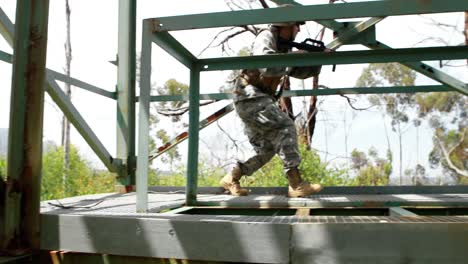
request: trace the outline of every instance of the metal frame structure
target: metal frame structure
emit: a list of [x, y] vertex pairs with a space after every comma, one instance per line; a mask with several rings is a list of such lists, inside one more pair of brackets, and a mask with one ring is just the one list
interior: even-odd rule
[[[0, 60], [13, 63], [12, 96], [8, 158], [8, 180], [0, 183], [0, 218], [5, 221], [0, 222], [1, 250], [17, 253], [38, 249], [39, 219], [39, 201], [42, 137], [43, 90], [47, 92], [109, 170], [117, 173], [121, 191], [131, 191], [135, 182], [137, 187], [137, 212], [147, 212], [149, 137], [149, 103], [156, 101], [189, 100], [189, 117], [186, 204], [190, 206], [197, 205], [198, 145], [200, 124], [199, 115], [199, 99], [230, 99], [230, 94], [200, 94], [200, 73], [204, 71], [281, 66], [301, 66], [380, 62], [399, 62], [441, 83], [437, 85], [407, 87], [361, 88], [342, 88], [308, 91], [287, 91], [286, 96], [332, 95], [337, 94], [404, 93], [442, 91], [456, 91], [468, 95], [468, 85], [447, 74], [419, 61], [428, 60], [467, 59], [468, 47], [442, 47], [394, 49], [375, 40], [375, 25], [387, 16], [452, 12], [468, 10], [468, 2], [463, 0], [428, 1], [410, 0], [377, 1], [340, 4], [288, 7], [288, 12], [277, 8], [257, 10], [226, 12], [147, 19], [143, 21], [140, 97], [135, 97], [135, 56], [136, 0], [119, 0], [118, 86], [115, 93], [45, 68], [48, 8], [49, 0], [25, 0], [17, 3], [16, 24], [12, 23], [0, 8], [0, 33], [14, 49], [13, 55], [0, 51]], [[294, 21], [314, 21], [337, 32], [337, 38], [326, 46], [334, 50], [345, 44], [358, 43], [372, 49], [368, 51], [350, 51], [322, 54], [289, 54], [274, 56], [262, 56], [198, 59], [168, 33], [169, 31]], [[117, 155], [113, 157], [60, 88], [56, 81], [65, 82], [117, 101]], [[190, 86], [188, 98], [180, 96], [150, 96], [151, 73], [151, 51], [153, 42], [160, 46], [190, 70]], [[139, 102], [139, 135], [138, 160], [135, 156], [135, 104]], [[337, 22], [333, 19], [373, 17], [358, 23]], [[279, 4], [287, 3], [298, 5], [295, 1], [275, 0]]]
[[[186, 205], [196, 205], [199, 121], [199, 101], [201, 97], [205, 99], [228, 99], [228, 95], [215, 94], [211, 95], [200, 95], [199, 79], [200, 72], [208, 71], [287, 66], [300, 66], [367, 63], [399, 62], [443, 84], [441, 85], [406, 87], [365, 88], [353, 88], [306, 91], [288, 91], [287, 96], [300, 96], [324, 94], [353, 94], [446, 91], [458, 91], [468, 96], [468, 85], [419, 61], [423, 60], [464, 59], [468, 57], [468, 46], [393, 49], [375, 40], [375, 25], [387, 16], [451, 12], [467, 10], [468, 2], [460, 0], [439, 2], [405, 1], [380, 1], [343, 4], [288, 7], [287, 12], [279, 8], [179, 16], [147, 19], [143, 21], [142, 52], [142, 71], [139, 102], [140, 111], [139, 122], [139, 148], [137, 167], [137, 211], [143, 212], [147, 211], [148, 169], [148, 149], [149, 107], [151, 101], [183, 99], [179, 96], [167, 97], [150, 96], [151, 43], [157, 44], [190, 70], [189, 107], [189, 143], [187, 169]], [[350, 51], [329, 53], [288, 54], [280, 55], [198, 59], [168, 33], [177, 30], [250, 25], [291, 21], [316, 21], [338, 33], [337, 38], [326, 47], [336, 49], [346, 43], [360, 43], [372, 49], [367, 51]], [[359, 18], [361, 17], [375, 17], [350, 26], [333, 20], [345, 18]], [[298, 4], [293, 1], [273, 1], [279, 3]]]
[[[48, 10], [49, 0], [29, 0], [27, 1], [18, 1], [15, 26], [0, 7], [0, 33], [14, 50], [13, 55], [0, 50], [0, 60], [13, 64], [12, 96], [9, 137], [7, 182], [0, 181], [0, 217], [0, 236], [1, 240], [0, 251], [6, 251], [12, 254], [18, 254], [24, 251], [39, 249], [39, 218], [40, 182], [42, 158], [42, 123], [44, 90], [48, 93], [67, 118], [73, 125], [110, 172], [118, 173], [116, 190], [120, 192], [132, 191], [135, 183], [135, 62], [136, 0], [119, 0], [118, 82], [116, 92], [111, 92], [79, 80], [45, 68], [45, 59], [47, 43]], [[115, 157], [111, 155], [60, 87], [56, 81], [67, 82], [75, 86], [116, 101], [117, 105], [117, 153]]]

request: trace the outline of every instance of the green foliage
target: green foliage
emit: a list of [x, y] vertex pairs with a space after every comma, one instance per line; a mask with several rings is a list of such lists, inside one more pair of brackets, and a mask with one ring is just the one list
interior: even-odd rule
[[414, 85], [416, 77], [416, 73], [407, 67], [397, 63], [378, 63], [374, 64], [371, 64], [363, 70], [355, 86], [366, 87], [376, 87], [388, 85], [403, 86], [409, 86]]
[[1, 156], [0, 157], [0, 180], [2, 179], [6, 179], [6, 158]]
[[379, 157], [377, 152], [375, 148], [370, 148], [367, 155], [363, 152], [354, 149], [351, 154], [352, 168], [356, 172], [356, 176], [353, 180], [353, 185], [364, 186], [371, 186], [388, 185], [390, 175], [392, 171], [392, 156], [390, 151], [388, 151], [386, 159]]
[[[163, 95], [187, 95], [189, 89], [188, 85], [177, 81], [176, 79], [170, 79], [161, 87], [156, 88], [158, 94]], [[150, 146], [150, 152], [155, 152], [157, 147], [157, 143], [163, 145], [171, 140], [171, 137], [165, 129], [158, 128], [154, 136], [151, 137]], [[170, 164], [172, 170], [175, 161], [180, 160], [181, 155], [180, 154], [177, 147], [174, 147], [164, 153], [161, 157], [162, 161]], [[170, 102], [162, 102], [158, 103], [159, 109], [163, 111], [165, 107], [169, 107], [169, 111], [172, 112], [177, 109], [182, 107], [185, 102], [181, 101], [172, 101]], [[158, 127], [159, 119], [156, 114], [151, 114], [150, 118], [151, 128], [153, 131]], [[171, 115], [171, 121], [175, 123], [180, 123], [181, 121], [181, 115]], [[186, 127], [186, 123], [182, 123], [182, 127]]]
[[[468, 156], [466, 150], [468, 147], [468, 141], [466, 129], [468, 125], [467, 119], [468, 113], [468, 98], [460, 93], [452, 92], [445, 92], [443, 93], [433, 93], [417, 94], [416, 99], [419, 116], [428, 119], [430, 127], [433, 129], [433, 148], [429, 155], [429, 162], [433, 168], [437, 167], [441, 165], [446, 175], [449, 175], [455, 179], [457, 183], [462, 184], [466, 181], [466, 177], [458, 173], [461, 171], [468, 175]], [[444, 156], [443, 148], [448, 153]]]
[[[345, 186], [353, 184], [353, 180], [346, 176], [346, 170], [335, 168], [328, 168], [326, 163], [321, 162], [319, 155], [314, 150], [308, 150], [306, 144], [300, 144], [299, 148], [302, 160], [299, 167], [303, 179], [313, 183], [320, 183], [325, 186]], [[269, 163], [249, 177], [243, 179], [244, 186], [257, 186], [268, 187], [287, 186], [288, 184], [287, 178], [284, 172], [281, 159], [276, 155]]]
[[[158, 87], [157, 90], [158, 94], [163, 95], [187, 95], [189, 89], [188, 85], [177, 81], [176, 79], [170, 79], [166, 81], [166, 82], [162, 87]], [[169, 102], [170, 107], [174, 108], [178, 108], [184, 104], [184, 102], [182, 101], [173, 101]], [[162, 102], [158, 104], [163, 107], [167, 106], [168, 102]], [[178, 121], [181, 120], [176, 117], [174, 121]]]
[[[71, 146], [70, 157], [70, 166], [68, 170], [65, 169], [64, 164], [64, 155], [63, 148], [59, 147], [52, 148], [43, 155], [43, 166], [41, 190], [41, 200], [59, 199], [59, 198], [97, 193], [114, 192], [115, 178], [113, 174], [106, 172], [99, 172], [93, 171], [87, 161], [81, 157], [76, 147]], [[63, 176], [66, 172], [66, 181], [63, 183]]]
[[[305, 145], [301, 145], [300, 150], [302, 161], [300, 166], [300, 170], [304, 179], [310, 182], [320, 183], [326, 186], [343, 186], [355, 184], [353, 180], [348, 178], [345, 170], [333, 168], [329, 169], [326, 165], [320, 161], [318, 154], [314, 151], [307, 150]], [[284, 172], [282, 162], [279, 157], [275, 156], [270, 162], [251, 176], [242, 178], [241, 182], [242, 186], [252, 187], [253, 186], [270, 187], [287, 186], [288, 182]], [[185, 167], [180, 167], [168, 175], [163, 175], [155, 171], [151, 171], [149, 177], [149, 184], [156, 186], [185, 186], [186, 182]], [[226, 172], [220, 168], [214, 168], [203, 161], [199, 163], [199, 169], [198, 186], [219, 186], [219, 182]]]

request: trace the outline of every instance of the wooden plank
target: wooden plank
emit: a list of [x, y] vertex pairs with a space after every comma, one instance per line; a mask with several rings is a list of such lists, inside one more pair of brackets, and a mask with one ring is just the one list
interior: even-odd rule
[[57, 250], [145, 257], [186, 259], [212, 261], [250, 262], [259, 263], [289, 263], [289, 244], [290, 230], [288, 225], [259, 222], [254, 223], [250, 222], [243, 223], [213, 218], [201, 218], [197, 221], [193, 221], [143, 217], [97, 217], [77, 215], [62, 215], [42, 214], [42, 233], [41, 250]]

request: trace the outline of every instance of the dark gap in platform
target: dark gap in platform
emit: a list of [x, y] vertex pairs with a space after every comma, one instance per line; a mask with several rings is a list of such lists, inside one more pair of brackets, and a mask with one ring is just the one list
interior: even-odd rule
[[254, 216], [290, 216], [295, 215], [297, 209], [288, 209], [290, 208], [281, 209], [265, 208], [267, 209], [247, 208], [194, 208], [188, 210], [179, 212], [178, 214], [199, 215], [231, 215]]
[[409, 207], [411, 208], [405, 208], [405, 209], [418, 215], [425, 216], [468, 216], [468, 207], [452, 207], [430, 208], [413, 208]]
[[[229, 215], [252, 216], [288, 216], [297, 215], [298, 208], [286, 208], [282, 209], [268, 208], [262, 209], [264, 208], [194, 208], [177, 212], [177, 214], [198, 215]], [[389, 208], [309, 208], [310, 212], [306, 215], [317, 216], [389, 216]]]

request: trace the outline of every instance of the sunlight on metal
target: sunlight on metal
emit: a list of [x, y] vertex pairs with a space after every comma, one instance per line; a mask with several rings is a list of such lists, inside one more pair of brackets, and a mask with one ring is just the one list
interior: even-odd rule
[[[336, 50], [339, 47], [345, 44], [350, 44], [352, 39], [354, 40], [367, 33], [373, 33], [372, 39], [372, 43], [376, 43], [375, 34], [375, 25], [385, 18], [372, 18], [368, 20], [360, 22], [350, 27], [342, 28], [344, 29], [338, 32], [338, 37], [328, 44], [327, 48]], [[371, 27], [374, 30], [371, 32], [369, 32]], [[357, 41], [360, 45], [363, 42], [359, 43], [361, 41]]]
[[220, 27], [264, 24], [276, 22], [307, 21], [367, 17], [379, 17], [403, 15], [455, 12], [462, 10], [468, 10], [468, 2], [464, 0], [429, 1], [413, 0], [393, 0], [391, 1], [380, 1], [330, 4], [297, 6], [284, 8], [276, 8], [236, 11], [177, 16], [156, 18], [151, 19], [151, 23], [154, 31], [168, 31]]
[[138, 142], [137, 170], [136, 181], [136, 190], [137, 194], [136, 209], [137, 212], [147, 212], [148, 208], [148, 184], [149, 162], [148, 158], [149, 156], [149, 134], [150, 112], [151, 71], [152, 38], [152, 33], [150, 25], [147, 23], [143, 22], [142, 41], [141, 57], [140, 84], [139, 111]]
[[198, 165], [199, 139], [199, 106], [200, 76], [200, 72], [199, 68], [195, 67], [190, 70], [189, 104], [189, 127], [188, 150], [187, 172], [186, 199], [186, 204], [190, 206], [191, 205], [195, 205], [197, 200]]
[[119, 167], [117, 181], [122, 186], [130, 186], [135, 185], [135, 170], [136, 166], [135, 161], [135, 149], [136, 145], [135, 138], [135, 113], [135, 99], [136, 93], [135, 89], [136, 75], [136, 9], [137, 5], [136, 0], [119, 0], [118, 41], [118, 71], [117, 84], [116, 141], [117, 147], [116, 156], [121, 162]]

